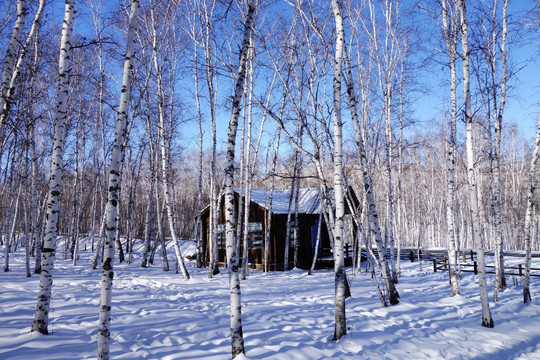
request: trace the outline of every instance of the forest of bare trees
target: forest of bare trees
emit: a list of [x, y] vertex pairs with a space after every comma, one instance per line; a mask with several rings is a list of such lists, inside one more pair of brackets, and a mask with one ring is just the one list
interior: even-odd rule
[[[197, 254], [197, 265], [207, 267], [210, 278], [221, 271], [217, 263], [217, 218], [223, 196], [227, 210], [227, 260], [231, 282], [231, 326], [234, 356], [243, 352], [239, 270], [247, 262], [240, 251], [242, 228], [233, 224], [232, 188], [252, 189], [281, 189], [318, 188], [326, 210], [324, 217], [333, 238], [336, 288], [336, 340], [346, 334], [345, 315], [346, 278], [343, 269], [343, 220], [348, 185], [354, 189], [361, 203], [353, 215], [359, 244], [378, 249], [370, 254], [380, 276], [375, 279], [384, 306], [398, 303], [399, 262], [393, 261], [402, 246], [449, 248], [452, 295], [460, 294], [454, 261], [458, 249], [477, 249], [480, 263], [483, 248], [497, 251], [496, 294], [506, 286], [503, 250], [526, 250], [539, 251], [537, 177], [539, 104], [508, 120], [505, 110], [512, 103], [521, 104], [521, 73], [539, 53], [538, 40], [540, 21], [538, 2], [425, 0], [411, 1], [371, 0], [322, 2], [311, 0], [128, 0], [108, 3], [101, 0], [65, 0], [65, 9], [57, 2], [38, 0], [7, 0], [0, 2], [0, 116], [0, 226], [4, 271], [9, 271], [9, 253], [19, 246], [27, 249], [27, 275], [41, 274], [40, 292], [32, 330], [46, 334], [55, 256], [76, 261], [81, 250], [94, 253], [93, 267], [103, 268], [100, 326], [100, 358], [108, 358], [108, 327], [114, 262], [132, 262], [132, 250], [143, 247], [143, 268], [160, 256], [166, 271], [175, 267], [189, 280], [178, 239], [201, 241], [200, 211], [209, 205], [211, 234], [208, 255]], [[441, 99], [439, 104], [419, 105], [425, 97]], [[494, 326], [487, 306], [482, 325]], [[58, 234], [69, 239], [61, 249], [55, 245]], [[296, 233], [288, 230], [286, 241], [297, 245]], [[290, 219], [295, 219], [294, 196], [291, 190]], [[175, 254], [167, 254], [165, 243], [173, 241]], [[524, 302], [532, 296], [525, 285]]]

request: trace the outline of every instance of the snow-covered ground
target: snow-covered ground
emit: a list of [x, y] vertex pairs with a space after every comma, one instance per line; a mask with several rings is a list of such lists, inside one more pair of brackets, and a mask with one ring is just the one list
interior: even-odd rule
[[[260, 271], [252, 270], [248, 279], [242, 282], [243, 323], [246, 357], [250, 359], [452, 359], [540, 359], [540, 301], [537, 297], [540, 278], [533, 278], [532, 291], [533, 303], [527, 306], [522, 303], [522, 279], [509, 277], [509, 286], [500, 296], [499, 302], [490, 304], [496, 328], [481, 328], [481, 314], [476, 276], [465, 272], [461, 281], [461, 296], [451, 298], [446, 271], [434, 273], [429, 263], [425, 263], [421, 273], [417, 263], [404, 262], [398, 287], [402, 300], [397, 306], [382, 308], [370, 276], [365, 273], [354, 275], [348, 270], [352, 296], [347, 301], [347, 317], [348, 335], [339, 341], [332, 341], [334, 320], [334, 288], [332, 270], [319, 270], [309, 277], [305, 271], [276, 272], [265, 275]], [[196, 269], [194, 262], [186, 262], [192, 277], [187, 283], [180, 274], [162, 272], [159, 263], [147, 269], [140, 268], [140, 255], [135, 254], [133, 265], [116, 264], [114, 281], [111, 359], [230, 359], [228, 291], [228, 276], [225, 272], [209, 280], [206, 269]], [[75, 267], [58, 252], [54, 275], [52, 307], [48, 336], [30, 332], [37, 296], [39, 276], [25, 277], [23, 250], [19, 250], [10, 257], [10, 272], [0, 274], [0, 359], [84, 359], [96, 357], [100, 270], [90, 270], [91, 253], [81, 251], [81, 261]], [[189, 252], [190, 242], [183, 243], [184, 251]], [[489, 278], [489, 286], [493, 288], [493, 278]]]

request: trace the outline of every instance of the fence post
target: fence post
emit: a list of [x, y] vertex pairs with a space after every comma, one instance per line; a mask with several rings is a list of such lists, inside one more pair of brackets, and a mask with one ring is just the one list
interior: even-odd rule
[[463, 250], [462, 255], [463, 263], [466, 263], [466, 252], [464, 251]]
[[414, 263], [414, 254], [412, 250], [411, 249], [409, 256], [411, 264], [413, 261]]
[[474, 274], [478, 274], [478, 270], [477, 263], [478, 262], [474, 261]]
[[522, 271], [522, 265], [520, 262], [519, 267], [519, 276], [523, 276]]
[[470, 256], [472, 262], [474, 259], [474, 255], [473, 250], [470, 250]]
[[444, 265], [444, 270], [447, 270], [448, 266], [448, 260], [447, 256], [444, 256], [444, 260], [443, 267]]
[[435, 259], [433, 259], [433, 264], [434, 272], [437, 272], [437, 260]]

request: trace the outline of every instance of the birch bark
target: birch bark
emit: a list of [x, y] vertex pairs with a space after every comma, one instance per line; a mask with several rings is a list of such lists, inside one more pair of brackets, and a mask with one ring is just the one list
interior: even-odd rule
[[225, 200], [226, 232], [226, 250], [229, 273], [231, 322], [231, 334], [232, 356], [233, 359], [239, 355], [244, 353], [244, 344], [241, 317], [241, 300], [240, 281], [238, 271], [238, 257], [236, 251], [236, 236], [234, 226], [234, 196], [233, 191], [235, 148], [239, 115], [240, 113], [240, 104], [243, 92], [247, 68], [248, 56], [248, 51], [257, 2], [256, 0], [250, 0], [247, 4], [247, 12], [244, 24], [244, 28], [243, 39], [240, 52], [240, 58], [232, 105], [232, 114], [228, 129], [228, 137], [226, 154], [225, 173], [225, 188], [224, 192]]
[[473, 240], [477, 250], [478, 270], [478, 275], [480, 291], [480, 297], [482, 308], [482, 326], [492, 328], [494, 324], [490, 311], [487, 289], [486, 274], [482, 233], [479, 215], [479, 204], [477, 190], [477, 185], [475, 175], [475, 166], [473, 146], [473, 122], [471, 108], [470, 79], [469, 72], [469, 61], [468, 32], [465, 0], [460, 0], [458, 4], [461, 17], [461, 21], [463, 60], [463, 81], [466, 130], [467, 169], [469, 186], [470, 212], [472, 227]]
[[210, 200], [209, 239], [208, 243], [209, 247], [209, 268], [208, 277], [211, 278], [215, 275], [219, 274], [218, 251], [218, 236], [217, 227], [219, 216], [220, 195], [218, 190], [217, 177], [217, 142], [216, 105], [217, 82], [215, 82], [215, 67], [213, 54], [214, 45], [212, 41], [213, 23], [213, 18], [216, 2], [211, 0], [209, 7], [205, 1], [201, 1], [200, 4], [203, 8], [201, 12], [201, 17], [200, 21], [203, 26], [203, 39], [202, 44], [205, 60], [205, 71], [208, 93], [208, 99], [212, 132], [212, 156], [210, 172]]
[[525, 258], [525, 268], [523, 284], [523, 300], [525, 304], [529, 304], [531, 302], [530, 281], [531, 255], [531, 226], [533, 214], [534, 202], [534, 198], [536, 187], [537, 170], [536, 166], [538, 161], [540, 149], [540, 115], [539, 113], [537, 124], [537, 130], [534, 150], [530, 165], [529, 176], [529, 189], [527, 197], [527, 203], [524, 227], [524, 240], [526, 253]]
[[[40, 28], [41, 20], [44, 11], [46, 0], [40, 0], [31, 28], [28, 34], [16, 61], [13, 66], [9, 65], [4, 68], [6, 70], [11, 72], [10, 79], [5, 94], [2, 87], [2, 95], [0, 98], [0, 136], [3, 137], [5, 133], [5, 127], [7, 124], [7, 120], [13, 100], [13, 96], [15, 91], [16, 81], [18, 77], [25, 58], [32, 42], [33, 41], [37, 42], [37, 38], [36, 35]], [[6, 56], [6, 61], [11, 60], [11, 54], [9, 48], [8, 49], [9, 55]], [[0, 145], [7, 139], [0, 138]], [[16, 27], [18, 22], [21, 19], [17, 18]], [[24, 26], [24, 20], [22, 20], [22, 26]]]
[[[272, 226], [272, 214], [273, 198], [273, 194], [275, 187], [275, 176], [272, 176], [271, 180], [271, 184], [268, 202], [267, 222], [265, 230], [264, 249], [264, 270], [267, 274], [269, 270], [269, 264], [270, 238]], [[275, 146], [272, 163], [272, 174], [275, 174], [277, 166], [278, 155], [280, 143], [280, 139], [282, 127], [278, 126]]]
[[[444, 35], [450, 61], [450, 70], [451, 80], [450, 84], [451, 100], [450, 128], [448, 138], [447, 169], [446, 210], [448, 238], [449, 273], [452, 296], [460, 294], [457, 272], [456, 243], [455, 216], [455, 211], [454, 207], [455, 201], [455, 170], [456, 136], [457, 132], [456, 127], [457, 112], [456, 77], [456, 39], [457, 35], [456, 30], [456, 21], [455, 14], [451, 15], [448, 10], [447, 0], [442, 0], [442, 15]], [[448, 19], [452, 20], [449, 23]]]
[[155, 75], [156, 73], [157, 86], [158, 116], [159, 120], [158, 131], [161, 149], [162, 175], [164, 198], [168, 218], [169, 228], [171, 234], [177, 262], [185, 279], [189, 280], [190, 276], [185, 265], [178, 242], [172, 204], [170, 175], [171, 171], [170, 160], [169, 160], [165, 135], [165, 127], [164, 90], [162, 80], [161, 68], [158, 62], [157, 56], [157, 40], [156, 25], [152, 2], [150, 12], [152, 20], [152, 32], [153, 54], [152, 53]]
[[122, 165], [124, 146], [127, 136], [129, 103], [130, 99], [135, 41], [135, 36], [137, 25], [137, 17], [140, 5], [138, 0], [132, 0], [130, 11], [125, 55], [124, 60], [122, 86], [121, 94], [116, 125], [115, 138], [112, 149], [108, 181], [108, 192], [106, 208], [106, 234], [104, 252], [104, 260], [102, 268], [100, 307], [98, 326], [98, 342], [97, 355], [98, 359], [109, 359], [110, 345], [110, 332], [112, 297], [112, 289], [114, 273], [113, 269], [115, 242], [117, 227], [117, 208], [120, 190], [120, 173]]
[[197, 268], [202, 268], [204, 256], [202, 250], [202, 228], [201, 215], [203, 207], [202, 208], [203, 185], [203, 140], [202, 117], [200, 101], [199, 88], [198, 65], [198, 48], [197, 41], [194, 41], [194, 53], [193, 57], [194, 61], [194, 67], [193, 71], [195, 96], [197, 116], [197, 120], [199, 136], [198, 172], [198, 184], [197, 207], [198, 208], [196, 220], [196, 256]]
[[[508, 0], [505, 0], [503, 5], [502, 14], [502, 30], [500, 47], [502, 67], [502, 71], [500, 85], [500, 97], [498, 109], [495, 120], [495, 141], [493, 151], [495, 165], [493, 168], [493, 208], [496, 249], [495, 259], [496, 265], [496, 274], [495, 278], [496, 282], [494, 293], [494, 301], [498, 300], [498, 292], [506, 287], [506, 281], [504, 269], [503, 242], [504, 243], [502, 226], [501, 203], [501, 151], [502, 129], [503, 116], [506, 99], [507, 77], [507, 54], [506, 49], [507, 31], [507, 12]], [[493, 12], [493, 28], [491, 58], [491, 70], [493, 86], [492, 92], [493, 100], [492, 100], [496, 111], [497, 97], [495, 75], [495, 65], [497, 44], [496, 25], [497, 1], [495, 1]]]
[[[265, 111], [261, 120], [259, 135], [255, 147], [251, 165], [248, 164], [248, 170], [246, 173], [246, 204], [251, 204], [251, 194], [253, 178], [257, 170], [258, 153], [263, 134], [264, 126], [267, 116], [267, 112]], [[245, 213], [244, 217], [246, 220], [244, 224], [243, 243], [242, 265], [241, 278], [243, 281], [248, 274], [249, 250], [249, 226], [250, 206], [245, 206]], [[268, 105], [271, 99], [272, 92], [276, 78], [276, 74], [274, 74], [270, 87], [270, 90], [265, 104]], [[270, 218], [269, 220], [269, 225], [266, 229], [264, 243], [265, 249], [267, 245], [266, 240], [266, 233], [270, 234]], [[276, 143], [279, 144], [280, 133], [279, 129], [276, 138]], [[250, 103], [252, 100], [252, 94], [250, 91]], [[268, 205], [271, 213], [271, 201]], [[273, 186], [272, 184], [271, 194], [273, 190]], [[275, 167], [272, 172], [275, 173]], [[247, 156], [249, 160], [251, 156]]]
[[[142, 267], [147, 267], [148, 263], [148, 254], [150, 250], [150, 246], [152, 230], [152, 212], [154, 196], [153, 186], [154, 182], [154, 174], [153, 167], [150, 163], [150, 173], [151, 171], [149, 186], [149, 190], [147, 202], [147, 206], [145, 220], [145, 225], [143, 245]], [[149, 161], [151, 164], [153, 156], [150, 151], [149, 157]]]
[[345, 275], [343, 243], [344, 215], [343, 167], [342, 140], [341, 97], [341, 79], [344, 45], [344, 34], [342, 4], [340, 0], [332, 0], [332, 8], [334, 16], [336, 29], [336, 43], [333, 86], [334, 133], [334, 186], [335, 204], [334, 239], [334, 246], [333, 250], [334, 258], [335, 286], [335, 323], [334, 340], [338, 340], [347, 334], [345, 304]]
[[42, 250], [43, 257], [41, 269], [38, 299], [31, 332], [37, 331], [43, 334], [48, 334], [48, 321], [53, 279], [53, 274], [56, 246], [57, 227], [60, 197], [62, 189], [62, 178], [63, 160], [66, 132], [66, 124], [68, 113], [67, 101], [68, 99], [71, 52], [71, 40], [75, 7], [74, 0], [65, 0], [65, 13], [63, 22], [59, 63], [59, 76], [54, 132], [53, 151], [51, 162], [44, 242]]
[[356, 147], [362, 170], [362, 177], [364, 188], [368, 214], [371, 234], [374, 238], [377, 249], [378, 264], [385, 284], [388, 292], [387, 297], [383, 302], [385, 305], [389, 304], [394, 305], [399, 303], [399, 294], [391, 277], [390, 269], [386, 257], [386, 250], [383, 242], [375, 200], [373, 193], [372, 181], [361, 128], [359, 123], [357, 102], [355, 94], [351, 65], [349, 59], [346, 49], [344, 50], [345, 71], [347, 80], [347, 91], [352, 120], [355, 132], [355, 139]]
[[27, 6], [25, 0], [17, 0], [17, 16], [9, 43], [7, 48], [2, 70], [2, 76], [0, 86], [0, 115], [1, 119], [0, 126], [0, 145], [4, 144], [5, 131], [7, 124], [7, 116], [4, 115], [5, 111], [5, 107], [9, 97], [8, 95], [10, 88], [10, 84], [16, 60], [18, 46], [21, 41], [22, 32], [24, 28], [25, 21], [27, 13]]

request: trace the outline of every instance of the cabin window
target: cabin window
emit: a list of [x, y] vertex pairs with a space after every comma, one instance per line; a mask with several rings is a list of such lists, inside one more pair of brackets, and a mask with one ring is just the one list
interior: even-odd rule
[[217, 224], [217, 233], [218, 249], [226, 249], [226, 235], [225, 224]]
[[263, 249], [263, 229], [262, 222], [256, 222], [252, 223], [248, 223], [248, 237], [249, 245], [250, 249], [254, 250], [258, 250]]

